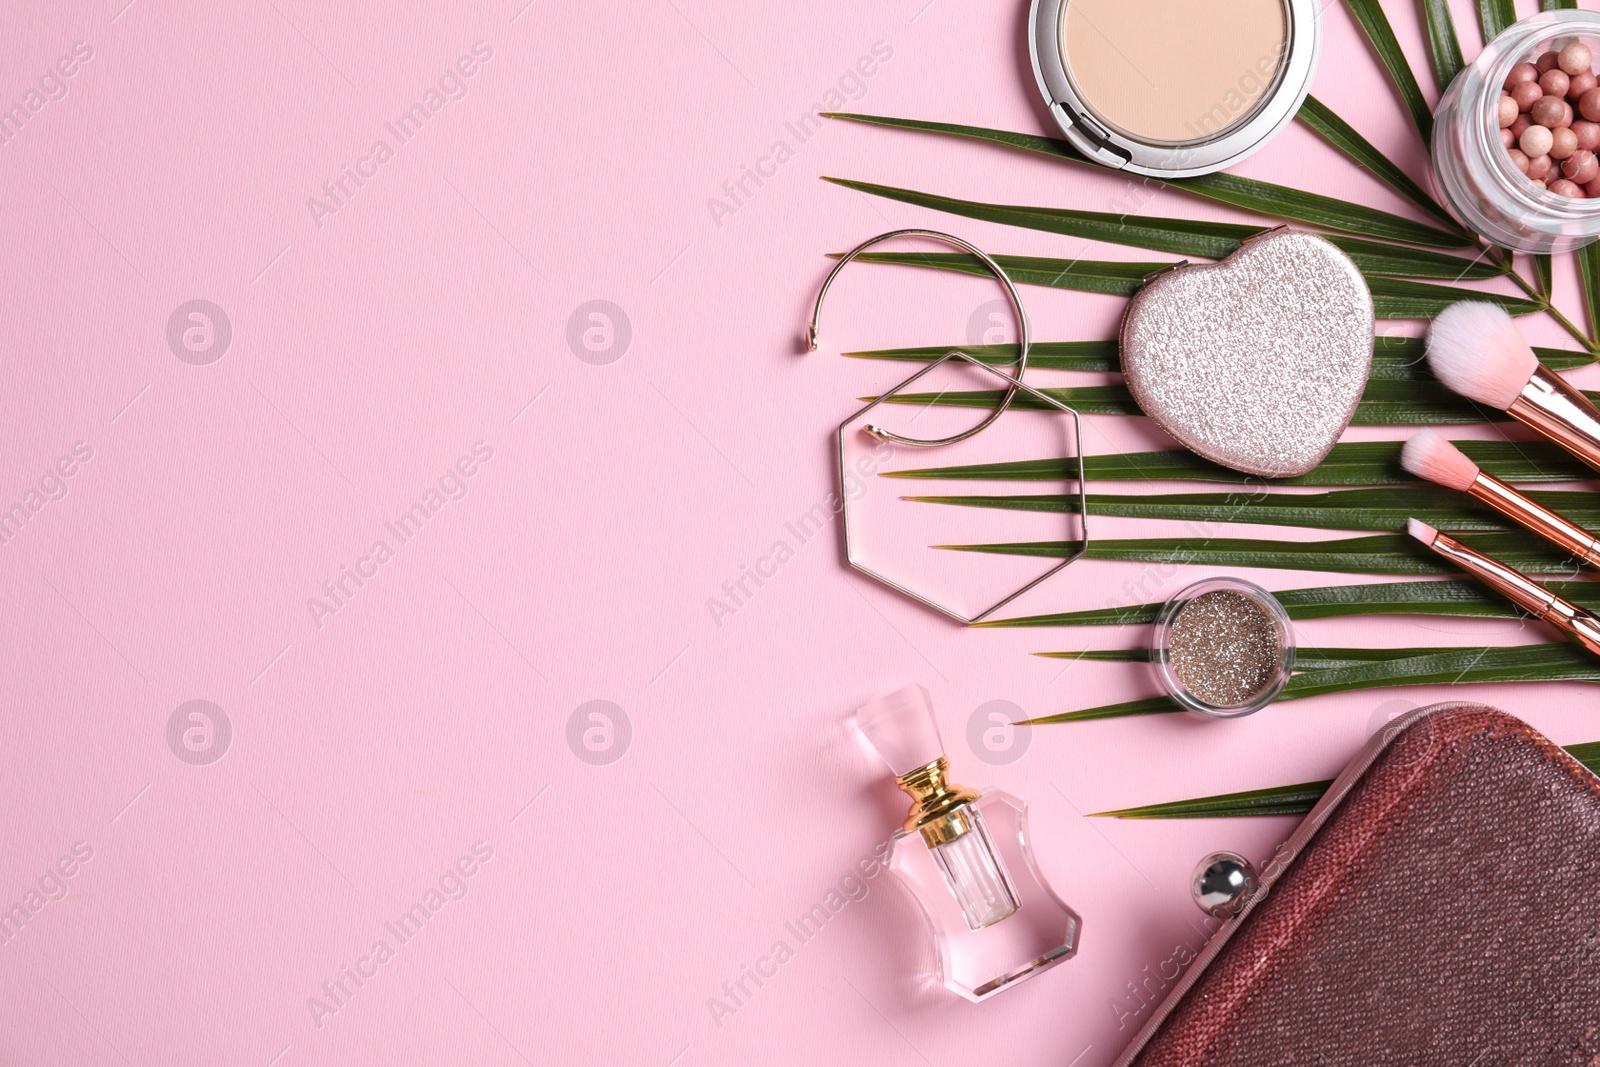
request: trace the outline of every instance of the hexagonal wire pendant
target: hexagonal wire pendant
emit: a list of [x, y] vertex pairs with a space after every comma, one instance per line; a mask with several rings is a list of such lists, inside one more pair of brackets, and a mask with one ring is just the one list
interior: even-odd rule
[[[1077, 411], [1001, 370], [992, 367], [960, 350], [952, 350], [871, 401], [840, 423], [837, 432], [837, 451], [841, 506], [840, 513], [846, 560], [853, 569], [963, 624], [979, 622], [1040, 584], [1084, 555], [1090, 542], [1087, 524], [1086, 484], [1080, 417]], [[1006, 595], [982, 611], [969, 617], [875, 571], [856, 558], [850, 536], [850, 498], [845, 481], [845, 433], [848, 428], [877, 406], [952, 359], [963, 361], [1000, 379], [1009, 390], [1023, 392], [1072, 420], [1075, 458], [1077, 466], [1078, 527], [1080, 536], [1075, 550], [1042, 574]], [[882, 435], [897, 442], [918, 444], [900, 437]], [[863, 427], [864, 432], [880, 437], [873, 427]], [[999, 403], [1002, 408], [1009, 404], [1010, 394]]]

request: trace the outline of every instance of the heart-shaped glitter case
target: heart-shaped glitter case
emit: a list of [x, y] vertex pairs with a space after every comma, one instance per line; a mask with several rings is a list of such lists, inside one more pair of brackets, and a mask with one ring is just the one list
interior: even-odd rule
[[1333, 244], [1313, 234], [1280, 228], [1250, 239], [1218, 263], [1181, 266], [1152, 278], [1128, 304], [1121, 330], [1122, 371], [1135, 401], [1158, 426], [1198, 455], [1233, 469], [1269, 478], [1306, 474], [1326, 456], [1352, 418], [1369, 374], [1373, 347], [1373, 303], [1364, 279], [1355, 264]]

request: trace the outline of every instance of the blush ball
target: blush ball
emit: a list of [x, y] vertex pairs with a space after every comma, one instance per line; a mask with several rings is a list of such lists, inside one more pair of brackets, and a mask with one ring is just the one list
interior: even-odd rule
[[1559, 97], [1566, 97], [1570, 87], [1570, 76], [1561, 69], [1553, 69], [1544, 73], [1539, 80], [1539, 84], [1546, 94]]
[[1555, 177], [1555, 165], [1553, 160], [1546, 154], [1536, 156], [1529, 156], [1526, 174], [1530, 179], [1541, 182], [1548, 178]]
[[1513, 66], [1505, 82], [1505, 88], [1509, 90], [1522, 83], [1531, 82], [1536, 82], [1541, 73], [1533, 63], [1523, 62]]
[[1524, 174], [1528, 173], [1529, 159], [1525, 153], [1515, 148], [1511, 148], [1508, 153], [1510, 159], [1513, 165]]
[[1499, 127], [1508, 128], [1514, 123], [1520, 112], [1519, 108], [1515, 100], [1508, 94], [1501, 94], [1498, 105], [1498, 113]]
[[1579, 100], [1578, 111], [1585, 120], [1600, 122], [1600, 87], [1587, 91]]
[[1592, 151], [1600, 150], [1600, 124], [1584, 120], [1577, 120], [1570, 127], [1577, 138], [1579, 148]]
[[1573, 182], [1564, 178], [1551, 183], [1548, 187], [1550, 192], [1573, 199], [1583, 199], [1584, 195], [1582, 188]]
[[1561, 124], [1564, 101], [1555, 96], [1545, 95], [1535, 102], [1529, 110], [1530, 119], [1537, 125], [1548, 128], [1554, 128]]
[[1561, 127], [1551, 131], [1552, 139], [1549, 155], [1555, 160], [1566, 160], [1577, 151], [1577, 139], [1571, 128]]
[[1536, 81], [1527, 81], [1512, 87], [1508, 94], [1515, 102], [1520, 111], [1527, 111], [1541, 98], [1546, 94]]
[[1519, 140], [1519, 148], [1532, 159], [1549, 155], [1553, 142], [1553, 135], [1551, 130], [1543, 125], [1531, 125], [1524, 131]]
[[1537, 70], [1541, 75], [1546, 72], [1557, 67], [1559, 56], [1557, 52], [1553, 51], [1547, 51], [1537, 58], [1534, 64]]
[[1559, 52], [1557, 61], [1560, 70], [1569, 75], [1574, 75], [1590, 70], [1592, 57], [1590, 48], [1581, 42], [1575, 40], [1565, 45]]
[[1575, 102], [1581, 98], [1584, 93], [1600, 84], [1600, 78], [1591, 71], [1584, 71], [1577, 75], [1572, 76], [1567, 94], [1568, 99]]
[[1600, 160], [1593, 151], [1579, 149], [1562, 162], [1561, 170], [1563, 177], [1579, 185], [1586, 185], [1600, 175]]

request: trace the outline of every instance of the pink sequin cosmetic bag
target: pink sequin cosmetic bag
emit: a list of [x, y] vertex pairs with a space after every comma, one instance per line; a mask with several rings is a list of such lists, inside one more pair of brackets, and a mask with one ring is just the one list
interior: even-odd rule
[[1600, 778], [1521, 720], [1481, 704], [1447, 703], [1411, 712], [1374, 737], [1354, 759], [1262, 873], [1263, 889], [1216, 935], [1118, 1060], [1115, 1067], [1505, 1067], [1600, 1066]]

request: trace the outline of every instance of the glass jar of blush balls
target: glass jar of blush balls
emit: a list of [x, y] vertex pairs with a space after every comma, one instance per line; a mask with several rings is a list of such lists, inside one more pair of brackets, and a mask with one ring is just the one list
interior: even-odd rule
[[1559, 253], [1582, 247], [1600, 238], [1600, 76], [1600, 14], [1574, 9], [1539, 12], [1509, 27], [1486, 46], [1476, 60], [1455, 77], [1436, 110], [1432, 143], [1434, 184], [1446, 207], [1466, 226], [1498, 246], [1529, 253]]

